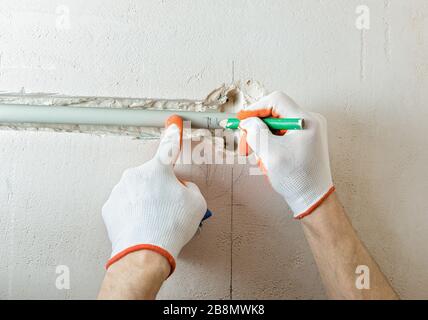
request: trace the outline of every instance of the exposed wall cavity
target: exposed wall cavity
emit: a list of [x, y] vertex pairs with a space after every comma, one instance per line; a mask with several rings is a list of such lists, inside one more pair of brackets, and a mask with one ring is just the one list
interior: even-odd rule
[[[259, 82], [251, 80], [237, 81], [231, 84], [224, 84], [210, 92], [204, 100], [177, 99], [130, 98], [112, 97], [75, 97], [55, 94], [35, 93], [6, 93], [0, 94], [0, 104], [33, 105], [39, 105], [57, 107], [65, 106], [80, 107], [127, 108], [153, 110], [166, 110], [189, 111], [206, 112], [204, 111], [236, 112], [247, 105], [256, 101], [261, 97], [266, 94], [266, 90]], [[129, 135], [134, 137], [147, 139], [159, 137], [160, 132], [160, 128], [149, 128], [117, 126], [69, 125], [64, 125], [34, 124], [30, 123], [14, 124], [0, 123], [0, 129], [15, 130], [35, 130], [69, 132], [75, 132], [99, 134]]]

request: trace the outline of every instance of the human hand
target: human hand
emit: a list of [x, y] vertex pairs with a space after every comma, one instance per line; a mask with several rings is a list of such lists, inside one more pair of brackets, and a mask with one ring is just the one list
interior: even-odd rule
[[112, 264], [131, 252], [144, 249], [154, 251], [162, 255], [169, 261], [172, 273], [175, 268], [175, 260], [183, 247], [195, 234], [207, 209], [207, 204], [199, 189], [194, 183], [188, 182], [183, 183], [178, 180], [173, 171], [173, 166], [180, 152], [182, 133], [182, 121], [180, 117], [174, 116], [169, 120], [167, 128], [154, 158], [140, 166], [126, 170], [118, 184], [114, 188], [109, 198], [103, 207], [102, 214], [112, 245], [112, 252], [111, 257], [107, 264], [107, 268]]
[[[334, 191], [330, 168], [327, 137], [327, 125], [326, 120], [322, 115], [303, 110], [289, 97], [285, 94], [280, 92], [274, 92], [238, 113], [241, 131], [240, 148], [241, 152], [248, 154], [248, 144], [255, 153], [259, 160], [259, 165], [268, 178], [275, 191], [282, 195], [293, 212], [295, 218], [300, 219], [309, 214], [330, 194]], [[276, 133], [280, 135], [274, 135], [260, 118], [275, 117], [304, 118], [304, 130], [281, 132]]]

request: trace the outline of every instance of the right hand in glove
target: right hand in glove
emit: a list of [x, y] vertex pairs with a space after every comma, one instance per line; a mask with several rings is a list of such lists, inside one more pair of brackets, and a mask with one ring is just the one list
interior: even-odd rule
[[[325, 119], [322, 115], [305, 111], [298, 106], [292, 99], [282, 92], [274, 92], [238, 113], [238, 117], [241, 121], [240, 126], [242, 133], [240, 144], [240, 150], [247, 149], [247, 143], [259, 159], [260, 166], [268, 178], [275, 191], [282, 195], [293, 212], [295, 218], [300, 219], [312, 213], [334, 190], [330, 169], [327, 136], [327, 124]], [[304, 118], [304, 130], [281, 132], [276, 135], [271, 132], [267, 126], [260, 118], [264, 117], [297, 118]]]

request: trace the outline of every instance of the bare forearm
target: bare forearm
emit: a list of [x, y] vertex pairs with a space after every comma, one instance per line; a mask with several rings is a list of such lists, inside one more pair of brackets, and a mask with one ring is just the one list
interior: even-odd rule
[[[392, 288], [376, 263], [358, 237], [349, 220], [335, 193], [333, 193], [312, 214], [302, 219], [302, 225], [307, 239], [313, 253], [329, 297], [335, 299], [397, 299], [398, 297]], [[369, 289], [359, 288], [356, 284], [358, 275], [356, 272], [358, 266], [367, 266], [369, 272], [366, 276], [369, 281]]]
[[107, 271], [97, 298], [102, 300], [111, 299], [124, 299], [128, 300], [147, 299], [155, 299], [158, 292], [162, 284], [168, 276], [170, 271], [170, 265], [164, 257], [154, 252], [146, 250], [142, 250], [129, 254], [109, 267]]

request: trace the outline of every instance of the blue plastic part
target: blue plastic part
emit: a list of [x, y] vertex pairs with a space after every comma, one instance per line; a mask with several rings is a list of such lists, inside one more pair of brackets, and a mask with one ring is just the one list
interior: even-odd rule
[[202, 220], [203, 221], [211, 217], [212, 215], [212, 213], [208, 208]]
[[208, 219], [213, 215], [211, 211], [208, 209], [207, 210], [202, 220], [201, 219], [200, 227], [202, 227], [202, 222]]

